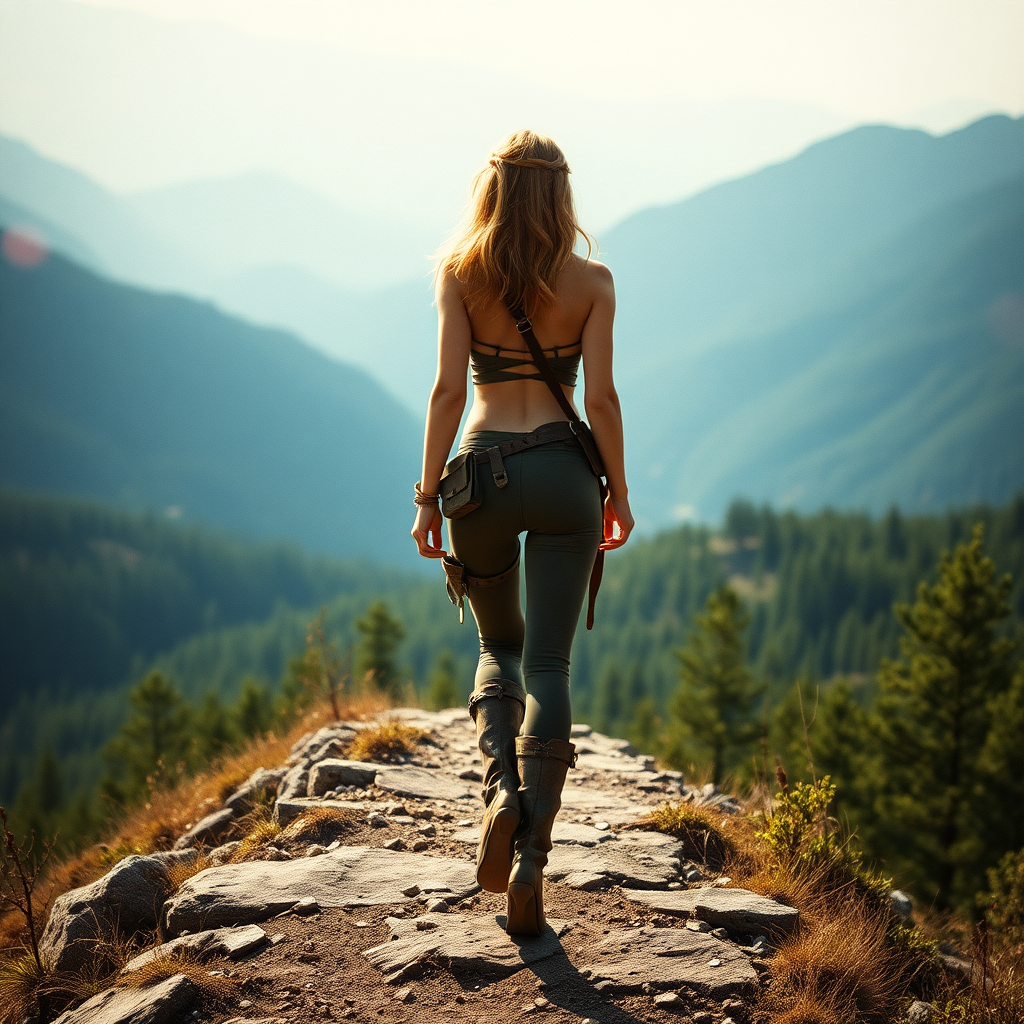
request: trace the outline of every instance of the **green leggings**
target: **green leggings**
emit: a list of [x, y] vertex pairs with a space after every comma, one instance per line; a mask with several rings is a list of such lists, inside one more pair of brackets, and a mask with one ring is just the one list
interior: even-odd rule
[[[519, 535], [525, 531], [526, 619], [521, 611], [519, 572], [494, 587], [469, 587], [469, 601], [478, 626], [480, 653], [475, 680], [476, 689], [496, 680], [509, 680], [526, 687], [527, 697], [524, 735], [569, 740], [571, 721], [569, 669], [571, 647], [602, 532], [602, 513], [598, 481], [577, 443], [569, 439], [531, 448], [503, 460], [509, 483], [498, 489], [487, 462], [477, 467], [482, 483], [482, 505], [464, 517], [447, 522], [452, 550], [473, 576], [491, 576], [505, 571], [519, 556]], [[500, 431], [476, 431], [465, 434], [459, 451], [479, 451], [521, 434]]]

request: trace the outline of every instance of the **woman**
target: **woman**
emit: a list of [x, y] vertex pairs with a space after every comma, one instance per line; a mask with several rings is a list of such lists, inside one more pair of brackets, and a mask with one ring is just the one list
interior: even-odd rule
[[[470, 605], [479, 630], [480, 656], [470, 705], [483, 757], [485, 814], [478, 853], [477, 879], [485, 890], [508, 893], [507, 932], [538, 935], [544, 926], [542, 876], [567, 769], [574, 763], [568, 671], [571, 645], [598, 551], [621, 547], [633, 526], [624, 471], [621, 413], [612, 378], [613, 282], [607, 267], [589, 258], [573, 254], [577, 234], [587, 238], [576, 218], [565, 156], [551, 139], [522, 130], [500, 145], [475, 180], [469, 223], [444, 254], [438, 265], [439, 363], [426, 423], [422, 477], [416, 488], [417, 512], [412, 534], [423, 557], [442, 558], [439, 483], [465, 407], [467, 366], [473, 365], [474, 398], [458, 452], [488, 453], [477, 461], [483, 503], [447, 526], [453, 555], [464, 565]], [[603, 509], [600, 483], [555, 394], [544, 381], [519, 331], [527, 314], [564, 395], [571, 404], [581, 354], [586, 375], [585, 408], [608, 477]], [[522, 615], [519, 592], [519, 535], [525, 531], [526, 619]], [[521, 311], [519, 328], [509, 309]]]

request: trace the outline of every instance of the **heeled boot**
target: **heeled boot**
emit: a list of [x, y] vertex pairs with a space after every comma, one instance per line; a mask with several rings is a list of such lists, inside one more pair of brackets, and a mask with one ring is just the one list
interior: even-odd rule
[[552, 847], [551, 834], [554, 821], [561, 804], [561, 795], [568, 768], [575, 764], [576, 756], [574, 743], [558, 739], [543, 741], [531, 736], [521, 736], [515, 741], [521, 783], [519, 791], [523, 821], [515, 838], [514, 855], [507, 892], [507, 909], [506, 932], [516, 935], [540, 935], [545, 925], [543, 905], [543, 871]]
[[469, 700], [470, 715], [474, 718], [483, 764], [483, 780], [482, 793], [485, 809], [478, 848], [476, 880], [485, 891], [506, 892], [512, 859], [512, 840], [521, 820], [518, 774], [516, 756], [516, 740], [525, 714], [525, 691], [520, 684], [506, 680], [493, 680], [476, 689]]

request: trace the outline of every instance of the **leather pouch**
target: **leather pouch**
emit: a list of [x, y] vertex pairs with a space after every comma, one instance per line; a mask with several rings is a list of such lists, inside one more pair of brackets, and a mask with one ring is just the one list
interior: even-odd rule
[[482, 500], [480, 479], [477, 470], [477, 462], [473, 453], [463, 453], [447, 464], [439, 482], [440, 505], [442, 514], [449, 519], [458, 519], [468, 514], [480, 506]]

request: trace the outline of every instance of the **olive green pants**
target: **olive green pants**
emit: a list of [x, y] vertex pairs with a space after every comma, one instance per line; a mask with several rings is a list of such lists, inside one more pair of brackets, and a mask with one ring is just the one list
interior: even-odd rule
[[[571, 722], [569, 671], [571, 646], [588, 588], [589, 579], [602, 533], [602, 513], [598, 481], [575, 440], [554, 442], [518, 453], [504, 460], [509, 483], [498, 489], [487, 462], [476, 467], [482, 483], [482, 505], [464, 517], [447, 522], [452, 551], [473, 576], [491, 576], [505, 571], [520, 555], [520, 534], [525, 533], [526, 616], [521, 612], [519, 572], [494, 587], [469, 587], [468, 598], [479, 632], [480, 653], [475, 682], [476, 689], [498, 679], [524, 684], [528, 695], [523, 733], [543, 739], [569, 739]], [[497, 430], [466, 433], [459, 451], [478, 451], [521, 435]]]

